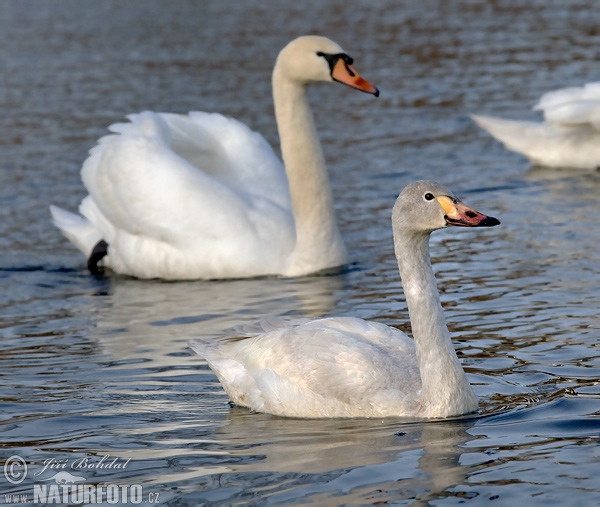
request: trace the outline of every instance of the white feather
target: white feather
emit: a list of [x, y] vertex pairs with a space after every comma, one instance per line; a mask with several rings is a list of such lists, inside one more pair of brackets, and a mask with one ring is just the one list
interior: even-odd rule
[[[296, 417], [382, 417], [393, 415], [398, 409], [408, 414], [418, 412], [418, 401], [413, 392], [406, 394], [396, 387], [405, 384], [418, 386], [420, 382], [413, 341], [400, 331], [377, 323], [349, 317], [292, 321], [281, 327], [246, 338], [229, 338], [217, 343], [198, 340], [191, 342], [191, 347], [207, 360], [234, 403], [272, 414]], [[384, 404], [380, 403], [382, 397], [387, 398]]]

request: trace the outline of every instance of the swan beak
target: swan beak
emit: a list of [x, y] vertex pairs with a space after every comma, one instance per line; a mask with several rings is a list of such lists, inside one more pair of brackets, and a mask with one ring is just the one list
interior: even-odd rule
[[377, 98], [379, 95], [379, 90], [370, 83], [361, 77], [347, 61], [343, 58], [339, 58], [331, 70], [331, 76], [333, 80], [347, 85], [358, 90], [375, 95]]
[[482, 214], [468, 207], [460, 201], [454, 198], [447, 196], [441, 196], [436, 198], [446, 213], [445, 218], [447, 226], [480, 227], [487, 227], [499, 225], [500, 221], [493, 217]]

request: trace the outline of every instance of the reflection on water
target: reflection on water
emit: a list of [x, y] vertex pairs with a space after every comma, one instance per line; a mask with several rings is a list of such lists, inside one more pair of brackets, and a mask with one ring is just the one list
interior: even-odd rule
[[[503, 115], [536, 100], [545, 91], [598, 79], [595, 58], [600, 38], [588, 0], [552, 4], [541, 0], [527, 2], [367, 2], [333, 0], [274, 6], [256, 1], [94, 2], [18, 0], [0, 3], [0, 56], [5, 65], [0, 126], [0, 248], [0, 373], [0, 412], [3, 417], [0, 457], [21, 454], [38, 471], [46, 459], [99, 458], [107, 454], [132, 460], [127, 470], [87, 470], [88, 482], [139, 483], [168, 503], [355, 503], [454, 504], [474, 498], [524, 503], [598, 504], [600, 492], [594, 473], [598, 461], [600, 300], [599, 215], [600, 173], [531, 167], [473, 126], [466, 114], [481, 112]], [[322, 32], [340, 42], [383, 95], [375, 101], [341, 88], [322, 86], [309, 91], [330, 171], [340, 225], [353, 263], [343, 273], [289, 280], [268, 279], [174, 283], [117, 278], [95, 279], [86, 274], [82, 257], [49, 225], [48, 205], [52, 202], [74, 210], [85, 193], [77, 173], [87, 151], [108, 126], [130, 112], [148, 109], [180, 112], [195, 109], [221, 112], [242, 119], [278, 147], [269, 88], [271, 65], [279, 48], [295, 35]], [[395, 197], [404, 185], [421, 178], [436, 179], [452, 188], [472, 206], [501, 219], [503, 225], [493, 230], [443, 230], [432, 237], [432, 255], [447, 319], [460, 358], [480, 400], [480, 414], [450, 421], [362, 420], [309, 421], [277, 418], [233, 407], [204, 361], [187, 348], [189, 338], [219, 336], [226, 328], [268, 315], [299, 316], [354, 315], [410, 330], [391, 240], [390, 213]], [[33, 477], [7, 491], [30, 493]]]
[[[462, 451], [460, 446], [473, 438], [465, 431], [474, 424], [468, 421], [441, 422], [425, 425], [410, 424], [391, 421], [353, 420], [311, 421], [308, 433], [306, 421], [279, 419], [264, 415], [249, 414], [246, 410], [233, 409], [227, 424], [216, 433], [239, 447], [232, 456], [249, 456], [244, 444], [248, 433], [254, 434], [253, 443], [262, 442], [251, 450], [256, 462], [230, 468], [227, 475], [220, 476], [220, 488], [214, 494], [223, 500], [230, 501], [237, 495], [223, 496], [234, 493], [235, 474], [242, 471], [246, 474], [268, 471], [277, 473], [282, 480], [270, 485], [266, 496], [271, 504], [302, 498], [318, 501], [333, 494], [338, 503], [354, 503], [366, 500], [375, 502], [397, 497], [400, 488], [403, 494], [417, 490], [430, 491], [433, 498], [450, 486], [462, 482], [465, 473], [458, 463]], [[314, 475], [327, 476], [327, 484], [315, 484]], [[258, 489], [244, 492], [247, 499], [256, 493]], [[291, 484], [297, 484], [297, 489], [290, 491]]]
[[[201, 332], [202, 336], [218, 337], [226, 330], [237, 324], [256, 321], [265, 315], [302, 316], [320, 316], [330, 314], [338, 302], [344, 283], [343, 276], [313, 276], [299, 279], [281, 279], [271, 278], [214, 282], [201, 281], [180, 283], [142, 282], [134, 279], [116, 278], [109, 281], [107, 305], [98, 310], [97, 336], [112, 357], [129, 357], [138, 349], [151, 347], [157, 352], [162, 351], [162, 360], [170, 352], [187, 346], [187, 342]], [[172, 364], [176, 363], [178, 359], [174, 358]]]

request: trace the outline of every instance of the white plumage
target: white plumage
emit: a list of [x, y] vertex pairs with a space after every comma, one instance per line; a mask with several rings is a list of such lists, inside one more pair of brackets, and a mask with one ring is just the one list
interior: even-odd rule
[[264, 319], [256, 325], [236, 327], [230, 335], [219, 341], [194, 340], [190, 346], [208, 362], [233, 402], [254, 410], [283, 416], [321, 418], [326, 417], [385, 417], [389, 416], [442, 417], [472, 412], [477, 408], [477, 401], [453, 348], [445, 322], [429, 257], [429, 234], [433, 230], [451, 225], [490, 226], [500, 222], [468, 208], [443, 187], [433, 182], [423, 181], [408, 186], [399, 197], [394, 208], [393, 219], [395, 248], [410, 315], [414, 340], [395, 328], [351, 317], [303, 319], [288, 322], [281, 319]]
[[[294, 247], [295, 235], [290, 196], [283, 167], [264, 139], [241, 123], [217, 114], [197, 113], [178, 115], [146, 112], [128, 117], [131, 123], [112, 125], [111, 130], [117, 134], [102, 138], [83, 165], [82, 178], [91, 194], [82, 201], [80, 211], [87, 220], [87, 230], [83, 228], [84, 219], [71, 218], [74, 224], [89, 232], [89, 240], [83, 239], [78, 247], [88, 254], [101, 237], [110, 245], [108, 264], [114, 271], [143, 278], [191, 278], [243, 276], [251, 270], [266, 273], [275, 266], [280, 269]], [[67, 214], [54, 208], [53, 217], [59, 227], [67, 233], [74, 229], [57, 213]], [[73, 233], [74, 238], [82, 238], [82, 234]]]
[[256, 411], [294, 417], [338, 417], [371, 416], [382, 417], [394, 415], [398, 409], [409, 414], [417, 411], [416, 400], [407, 393], [391, 388], [390, 377], [406, 385], [418, 385], [420, 381], [413, 341], [402, 332], [384, 325], [349, 317], [286, 322], [275, 329], [266, 322], [263, 329], [239, 335], [253, 337], [249, 340], [231, 338], [218, 347], [208, 342], [194, 341], [191, 348], [207, 359], [230, 397], [237, 404], [249, 407]]
[[568, 167], [584, 169], [595, 169], [600, 167], [600, 82], [593, 82], [583, 86], [561, 89], [544, 94], [534, 108], [543, 112], [544, 122], [517, 121], [477, 115], [472, 115], [473, 119], [478, 125], [504, 144], [508, 149], [522, 154], [534, 164], [555, 167]]
[[316, 81], [333, 82], [334, 71], [337, 80], [376, 95], [377, 90], [354, 73], [340, 47], [325, 37], [307, 36], [294, 40], [280, 52], [273, 74], [273, 94], [285, 168], [263, 137], [238, 121], [216, 114], [193, 112], [186, 115], [146, 112], [129, 116], [129, 122], [110, 126], [112, 134], [101, 138], [82, 167], [82, 179], [89, 193], [80, 206], [81, 217], [51, 206], [54, 224], [88, 257], [100, 239], [108, 243], [108, 252], [102, 263], [118, 273], [144, 278], [186, 279], [235, 278], [268, 275], [298, 276], [346, 263], [346, 251], [336, 223], [325, 164], [305, 93], [306, 84]]

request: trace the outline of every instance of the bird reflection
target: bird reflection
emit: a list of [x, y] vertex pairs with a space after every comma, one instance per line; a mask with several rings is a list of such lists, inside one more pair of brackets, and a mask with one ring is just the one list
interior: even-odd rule
[[344, 275], [307, 277], [300, 279], [280, 279], [272, 278], [224, 281], [205, 281], [173, 283], [156, 281], [145, 281], [116, 277], [110, 279], [103, 304], [99, 305], [95, 317], [99, 339], [114, 358], [130, 357], [136, 350], [152, 348], [152, 359], [169, 365], [168, 355], [179, 349], [187, 349], [187, 340], [196, 337], [217, 337], [233, 325], [256, 321], [265, 316], [328, 316], [336, 307], [345, 283]]
[[317, 420], [289, 419], [254, 413], [242, 407], [232, 407], [226, 423], [218, 429], [215, 436], [221, 443], [225, 443], [230, 457], [239, 459], [239, 465], [229, 465], [230, 472], [270, 472], [306, 474], [327, 474], [326, 478], [314, 478], [318, 483], [326, 479], [328, 492], [336, 488], [336, 481], [345, 496], [344, 501], [353, 499], [364, 502], [367, 489], [378, 490], [381, 498], [408, 498], [413, 490], [423, 492], [414, 500], [426, 503], [429, 499], [437, 498], [447, 489], [464, 482], [468, 469], [459, 463], [463, 445], [474, 438], [467, 432], [476, 422], [471, 418], [435, 421], [410, 421], [406, 419], [331, 419]]

